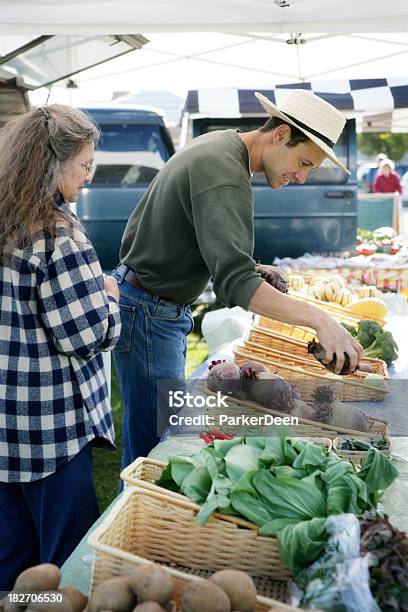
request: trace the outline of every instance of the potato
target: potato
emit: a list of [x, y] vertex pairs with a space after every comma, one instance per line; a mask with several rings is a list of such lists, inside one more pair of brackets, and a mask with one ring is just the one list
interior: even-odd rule
[[[26, 608], [27, 612], [41, 612], [45, 611], [52, 612], [58, 611], [59, 612], [74, 612], [69, 598], [66, 594], [62, 594], [62, 601], [44, 601], [42, 602], [38, 601], [34, 601], [30, 602], [28, 607]], [[61, 593], [54, 591], [48, 591], [43, 595], [50, 594], [61, 595]]]
[[107, 580], [98, 585], [90, 597], [88, 604], [88, 612], [100, 612], [107, 610], [114, 612], [131, 612], [136, 604], [136, 597], [127, 578], [123, 576]]
[[163, 608], [157, 603], [153, 601], [147, 601], [138, 605], [134, 608], [133, 612], [165, 612]]
[[33, 591], [52, 591], [57, 590], [60, 583], [61, 577], [60, 569], [55, 564], [44, 563], [24, 570], [18, 577], [14, 585], [13, 590], [27, 593]]
[[169, 573], [161, 567], [153, 564], [148, 564], [137, 568], [131, 573], [128, 576], [129, 583], [137, 597], [138, 604], [149, 601], [157, 602], [163, 607], [169, 602], [174, 588], [173, 581]]
[[194, 580], [185, 587], [181, 599], [181, 608], [182, 612], [231, 612], [230, 600], [224, 591], [214, 583], [207, 580]]
[[239, 612], [252, 612], [256, 605], [256, 600], [257, 594], [255, 585], [251, 577], [246, 572], [230, 569], [226, 569], [217, 572], [212, 575], [209, 580], [219, 586], [227, 595], [230, 601], [232, 610]]
[[88, 597], [78, 590], [74, 588], [67, 587], [67, 588], [60, 589], [60, 592], [64, 594], [68, 597], [70, 601], [74, 612], [82, 612], [87, 604], [88, 602]]

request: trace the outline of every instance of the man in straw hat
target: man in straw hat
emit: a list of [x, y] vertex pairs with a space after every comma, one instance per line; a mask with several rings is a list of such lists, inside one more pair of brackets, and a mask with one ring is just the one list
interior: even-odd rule
[[326, 157], [348, 173], [332, 150], [346, 123], [343, 115], [332, 106], [309, 91], [293, 90], [280, 108], [257, 92], [256, 97], [271, 116], [262, 128], [245, 133], [232, 129], [202, 135], [172, 157], [158, 174], [129, 219], [123, 238], [120, 256], [121, 263], [114, 273], [119, 283], [122, 309], [122, 333], [114, 354], [125, 406], [123, 465], [127, 465], [138, 456], [146, 456], [156, 442], [156, 386], [159, 379], [184, 379], [186, 338], [193, 326], [190, 306], [204, 290], [210, 278], [214, 280], [214, 290], [220, 301], [229, 307], [237, 305], [247, 310], [281, 321], [313, 328], [326, 351], [327, 363], [336, 353], [338, 373], [342, 368], [345, 352], [349, 355], [352, 370], [359, 364], [362, 348], [343, 327], [326, 312], [311, 305], [294, 299], [283, 293], [288, 288], [284, 276], [272, 267], [258, 268], [253, 258], [253, 198], [250, 175], [254, 172], [263, 172], [271, 188], [278, 189], [292, 182], [304, 184], [311, 170], [318, 168]]

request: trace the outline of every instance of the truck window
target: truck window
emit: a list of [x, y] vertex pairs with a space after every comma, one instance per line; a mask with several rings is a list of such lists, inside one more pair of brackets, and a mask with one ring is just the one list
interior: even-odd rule
[[[211, 119], [211, 123], [201, 124], [200, 133], [206, 133], [222, 129], [239, 129], [244, 132], [260, 128], [265, 122], [266, 118], [244, 118], [235, 119]], [[334, 165], [329, 160], [325, 160], [321, 167], [311, 172], [305, 184], [341, 184], [347, 182], [347, 176], [341, 169]], [[347, 136], [347, 130], [344, 130], [337, 143], [334, 150], [340, 161], [347, 167], [348, 163], [347, 153], [348, 149]], [[264, 173], [259, 174], [254, 174], [252, 181], [254, 185], [267, 185]], [[290, 183], [286, 188], [294, 187], [295, 183]]]
[[101, 134], [101, 139], [99, 144], [99, 148], [105, 151], [146, 151], [160, 155], [164, 162], [168, 160], [171, 154], [165, 144], [161, 132], [161, 128], [159, 125], [147, 124], [140, 124], [136, 125], [128, 124], [100, 124]]

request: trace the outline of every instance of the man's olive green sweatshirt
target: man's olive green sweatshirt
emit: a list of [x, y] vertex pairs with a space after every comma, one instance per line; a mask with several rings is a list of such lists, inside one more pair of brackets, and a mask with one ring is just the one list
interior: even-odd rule
[[263, 281], [255, 269], [253, 254], [254, 233], [253, 226], [253, 198], [247, 147], [235, 130], [222, 130], [198, 137], [187, 147], [176, 153], [160, 171], [153, 181], [130, 217], [122, 241], [120, 260], [134, 270], [144, 288], [156, 295], [171, 297], [182, 303], [192, 303], [204, 290], [210, 278], [214, 280], [214, 291], [221, 302], [228, 306], [238, 305], [246, 309], [255, 291]]

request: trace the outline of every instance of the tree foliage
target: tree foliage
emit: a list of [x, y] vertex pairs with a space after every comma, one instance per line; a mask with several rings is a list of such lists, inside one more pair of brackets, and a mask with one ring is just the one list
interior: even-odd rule
[[408, 149], [408, 134], [398, 133], [370, 133], [358, 134], [357, 139], [358, 147], [364, 154], [375, 157], [379, 153], [385, 153], [387, 157], [395, 161], [400, 160]]

